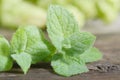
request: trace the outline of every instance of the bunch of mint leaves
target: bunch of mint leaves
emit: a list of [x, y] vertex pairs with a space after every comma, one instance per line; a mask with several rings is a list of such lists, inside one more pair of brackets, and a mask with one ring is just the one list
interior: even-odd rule
[[64, 8], [57, 5], [51, 5], [48, 10], [47, 21], [47, 30], [50, 40], [46, 39], [46, 38], [43, 32], [35, 26], [20, 26], [16, 32], [14, 34], [10, 42], [10, 45], [9, 42], [2, 36], [0, 36], [0, 71], [9, 71], [12, 67], [14, 60], [20, 66], [24, 73], [25, 75], [32, 64], [35, 64], [39, 62], [51, 62], [51, 65], [54, 71], [58, 74], [64, 76], [71, 76], [77, 74], [83, 73], [84, 72], [88, 72], [88, 67], [87, 69], [86, 63], [96, 61], [102, 58], [102, 55], [97, 48], [93, 47], [96, 37], [90, 33], [80, 31], [79, 27], [72, 14], [70, 13], [65, 9]]

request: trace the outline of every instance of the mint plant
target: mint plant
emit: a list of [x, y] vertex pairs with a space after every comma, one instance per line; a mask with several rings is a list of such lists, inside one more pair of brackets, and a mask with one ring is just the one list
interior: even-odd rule
[[47, 30], [50, 41], [47, 39], [46, 39], [42, 30], [38, 30], [37, 27], [33, 26], [23, 26], [19, 27], [17, 31], [14, 34], [10, 42], [10, 46], [7, 40], [2, 37], [0, 37], [0, 71], [5, 71], [10, 70], [12, 66], [13, 60], [20, 66], [24, 73], [25, 75], [32, 64], [35, 64], [39, 62], [50, 62], [53, 69], [57, 74], [64, 76], [71, 76], [77, 74], [78, 74], [89, 71], [86, 65], [86, 63], [96, 61], [102, 58], [102, 54], [100, 52], [97, 48], [93, 47], [96, 37], [90, 33], [88, 32], [84, 32], [80, 31], [79, 27], [77, 23], [72, 14], [62, 7], [55, 5], [51, 5], [49, 9], [48, 8], [47, 23]]
[[89, 71], [88, 70], [86, 66], [85, 63], [95, 61], [101, 59], [102, 56], [99, 51], [95, 48], [93, 48], [93, 45], [95, 41], [96, 37], [90, 33], [86, 32], [81, 32], [77, 23], [72, 15], [65, 9], [59, 6], [50, 6], [49, 11], [48, 9], [47, 24], [47, 28], [48, 34], [51, 40], [51, 41], [56, 48], [57, 51], [55, 55], [54, 54], [51, 63], [52, 68], [53, 66], [54, 71], [60, 75], [66, 76], [70, 76], [81, 73]]

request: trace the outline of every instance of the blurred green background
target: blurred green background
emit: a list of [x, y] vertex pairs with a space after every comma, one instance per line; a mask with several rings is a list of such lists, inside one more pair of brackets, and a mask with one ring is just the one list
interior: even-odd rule
[[[84, 26], [83, 30], [86, 30], [97, 33], [104, 32], [111, 32], [118, 31], [119, 25], [119, 16], [118, 16], [120, 9], [120, 4], [119, 6], [120, 0], [0, 0], [0, 29], [2, 28], [11, 29], [15, 29], [19, 26], [28, 24], [35, 25], [41, 28], [45, 28], [47, 12], [48, 7], [52, 4], [56, 5], [60, 5], [64, 7], [72, 13], [76, 19], [79, 24], [79, 26], [82, 28]], [[106, 27], [107, 26], [109, 27]]]

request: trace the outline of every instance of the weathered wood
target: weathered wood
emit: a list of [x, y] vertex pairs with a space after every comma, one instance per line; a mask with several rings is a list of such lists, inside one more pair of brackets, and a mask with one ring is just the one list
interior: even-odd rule
[[[7, 72], [4, 72], [0, 73], [0, 80], [120, 80], [120, 33], [113, 33], [111, 34], [97, 34], [96, 37], [97, 35], [97, 40], [95, 44], [96, 47], [100, 49], [101, 52], [102, 50], [103, 55], [103, 59], [100, 61], [88, 64], [88, 68], [90, 69], [90, 72], [66, 78], [67, 77], [58, 76], [60, 75], [55, 74], [50, 66], [50, 64], [46, 63], [47, 64], [41, 63], [34, 65], [32, 65], [31, 68], [27, 74], [25, 75], [22, 73], [18, 66], [14, 66], [14, 67], [11, 71]], [[5, 35], [6, 37], [10, 39], [11, 34], [7, 35], [9, 34]], [[5, 34], [4, 32], [0, 32], [0, 33]]]

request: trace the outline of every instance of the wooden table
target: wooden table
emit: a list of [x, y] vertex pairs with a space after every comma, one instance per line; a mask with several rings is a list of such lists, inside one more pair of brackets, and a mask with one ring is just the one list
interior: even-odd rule
[[[8, 72], [4, 72], [0, 73], [0, 80], [120, 80], [120, 33], [113, 33], [109, 34], [96, 34], [97, 38], [95, 45], [96, 47], [100, 49], [100, 50], [103, 54], [103, 59], [100, 61], [88, 64], [88, 68], [90, 69], [90, 72], [74, 76], [70, 77], [63, 77], [58, 75], [53, 72], [52, 68], [51, 68], [49, 63], [41, 63], [34, 65], [32, 65], [29, 71], [26, 75], [24, 75], [17, 65], [14, 65], [13, 69], [12, 70]], [[8, 39], [10, 39], [12, 31], [11, 32], [7, 32], [7, 33], [3, 30], [1, 31], [0, 29], [0, 33], [4, 34], [7, 38]]]

